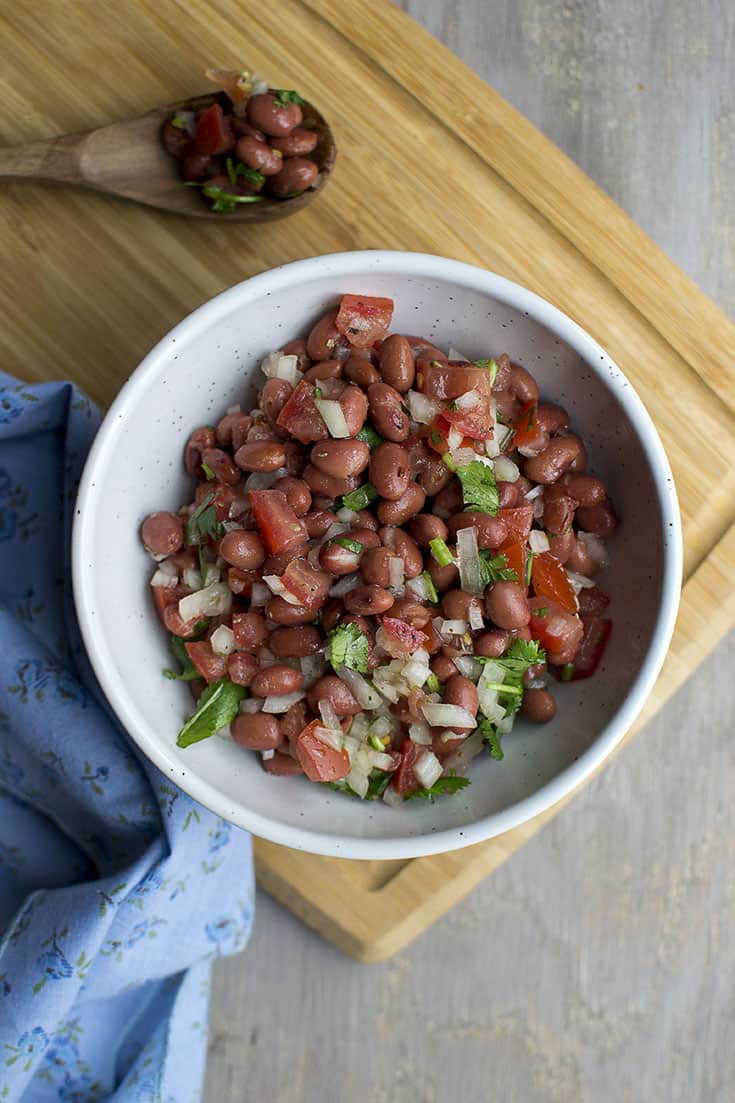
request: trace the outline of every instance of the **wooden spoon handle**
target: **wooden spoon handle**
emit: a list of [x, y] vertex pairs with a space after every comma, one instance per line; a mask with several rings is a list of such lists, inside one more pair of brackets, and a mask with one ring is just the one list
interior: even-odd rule
[[66, 182], [79, 182], [82, 178], [80, 167], [80, 135], [67, 135], [59, 137], [15, 147], [0, 148], [0, 179], [25, 178], [33, 178]]

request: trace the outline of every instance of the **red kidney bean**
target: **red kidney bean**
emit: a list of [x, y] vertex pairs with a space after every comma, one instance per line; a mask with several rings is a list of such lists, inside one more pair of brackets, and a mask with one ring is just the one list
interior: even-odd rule
[[241, 412], [235, 412], [226, 415], [219, 421], [216, 430], [216, 443], [223, 448], [228, 448], [232, 446], [233, 440], [233, 432], [237, 426], [244, 433], [243, 440], [239, 443], [244, 443], [244, 436], [250, 428], [252, 424], [252, 418], [248, 415]]
[[455, 541], [457, 532], [463, 528], [474, 527], [477, 531], [478, 546], [483, 549], [496, 549], [507, 539], [508, 533], [506, 525], [503, 519], [499, 517], [473, 511], [468, 511], [453, 515], [448, 522], [449, 539]]
[[327, 601], [322, 610], [320, 621], [320, 626], [324, 632], [329, 632], [339, 624], [343, 613], [342, 600], [335, 598]]
[[308, 609], [304, 607], [287, 603], [281, 596], [275, 595], [267, 602], [266, 611], [269, 618], [277, 625], [294, 626], [308, 624], [315, 620], [318, 614], [319, 609]]
[[583, 588], [578, 596], [579, 612], [582, 619], [584, 619], [602, 616], [609, 605], [610, 599], [607, 594], [597, 586]]
[[489, 658], [498, 658], [502, 656], [511, 644], [511, 635], [509, 631], [498, 629], [491, 629], [491, 630], [483, 632], [474, 639], [474, 654]]
[[403, 402], [400, 393], [386, 383], [374, 383], [368, 389], [368, 405], [372, 422], [376, 430], [385, 440], [393, 442], [402, 442], [409, 436], [409, 419], [403, 407]]
[[337, 330], [335, 322], [339, 308], [334, 308], [321, 317], [311, 329], [306, 342], [307, 352], [312, 361], [321, 361], [333, 358], [344, 360], [350, 358], [350, 347], [346, 338]]
[[575, 500], [566, 492], [566, 488], [560, 482], [545, 486], [543, 493], [543, 521], [544, 527], [549, 535], [561, 535], [567, 532], [573, 523], [576, 506]]
[[259, 672], [254, 678], [250, 686], [251, 694], [258, 697], [278, 696], [292, 693], [300, 690], [303, 684], [303, 674], [290, 666], [275, 664]]
[[338, 716], [354, 716], [363, 711], [347, 685], [335, 675], [327, 675], [318, 680], [308, 692], [307, 699], [309, 707], [318, 717], [319, 714], [319, 702], [323, 699], [329, 700]]
[[338, 478], [345, 478], [349, 476], [360, 474], [368, 465], [370, 461], [370, 448], [364, 441], [347, 439], [319, 441], [313, 445], [311, 451], [311, 463], [328, 475]]
[[172, 156], [179, 158], [184, 154], [190, 142], [190, 137], [186, 130], [174, 125], [172, 119], [167, 119], [164, 124], [162, 130], [162, 142], [167, 152]]
[[426, 628], [432, 617], [433, 610], [410, 598], [403, 598], [396, 601], [391, 609], [391, 617], [404, 621], [413, 627], [422, 630]]
[[[444, 703], [453, 705], [463, 708], [475, 716], [479, 705], [477, 688], [472, 681], [455, 672], [445, 684], [443, 696]], [[461, 727], [453, 725], [451, 729], [459, 734], [468, 734], [475, 727]]]
[[252, 425], [247, 434], [245, 443], [253, 443], [265, 441], [270, 442], [274, 442], [278, 440], [276, 429], [270, 426], [266, 420], [256, 420]]
[[266, 379], [266, 383], [258, 399], [258, 405], [265, 415], [271, 428], [275, 427], [278, 416], [295, 390], [285, 379]]
[[212, 160], [210, 156], [205, 154], [198, 154], [194, 153], [186, 156], [181, 159], [179, 167], [181, 177], [186, 181], [199, 181], [204, 179], [211, 174], [211, 168]]
[[259, 668], [258, 662], [254, 655], [243, 651], [235, 651], [228, 656], [227, 663], [227, 677], [236, 684], [249, 687]]
[[272, 472], [284, 467], [286, 458], [284, 450], [280, 442], [260, 440], [246, 443], [239, 448], [235, 454], [235, 463], [243, 470], [250, 472]]
[[411, 519], [408, 524], [408, 529], [416, 542], [420, 547], [428, 548], [432, 539], [441, 539], [446, 541], [448, 531], [445, 522], [440, 518], [428, 513], [421, 513]]
[[495, 398], [495, 392], [503, 392], [507, 391], [511, 378], [511, 363], [508, 354], [504, 353], [495, 358], [496, 366], [496, 372], [492, 387]]
[[580, 507], [577, 511], [576, 518], [579, 528], [585, 531], [604, 538], [610, 536], [614, 531], [617, 525], [617, 520], [610, 502], [606, 500], [592, 506]]
[[568, 429], [569, 425], [569, 418], [567, 412], [561, 407], [555, 404], [549, 403], [539, 403], [537, 407], [536, 420], [539, 427], [551, 435], [557, 433], [558, 431]]
[[324, 536], [332, 524], [337, 523], [337, 517], [335, 513], [327, 510], [313, 510], [305, 515], [304, 519], [309, 539], [319, 539]]
[[248, 123], [246, 119], [238, 116], [232, 115], [231, 122], [232, 129], [236, 137], [250, 136], [261, 142], [265, 141], [266, 137], [264, 132]]
[[459, 620], [469, 623], [471, 608], [481, 609], [481, 600], [477, 597], [460, 589], [455, 589], [447, 592], [443, 595], [440, 604], [441, 613], [444, 618], [450, 620]]
[[370, 529], [375, 532], [377, 532], [379, 528], [379, 523], [373, 514], [368, 510], [357, 511], [354, 523], [357, 526]]
[[570, 470], [583, 470], [586, 463], [586, 454], [582, 441], [574, 435], [563, 437], [553, 437], [548, 446], [540, 455], [526, 460], [524, 466], [525, 475], [533, 482], [547, 484], [555, 482]]
[[438, 455], [432, 453], [417, 477], [417, 481], [427, 496], [432, 497], [444, 489], [451, 482], [453, 475]]
[[301, 476], [306, 465], [306, 450], [302, 445], [294, 441], [287, 441], [282, 444], [285, 456], [285, 461], [284, 466], [288, 474], [297, 477]]
[[447, 361], [446, 354], [424, 337], [412, 335], [405, 335], [405, 338], [409, 345], [416, 360], [432, 360]]
[[162, 618], [165, 626], [170, 633], [181, 638], [187, 639], [194, 635], [194, 629], [196, 624], [196, 620], [188, 621], [184, 621], [178, 611], [178, 601], [166, 606], [163, 611]]
[[409, 484], [401, 497], [395, 500], [382, 499], [377, 508], [377, 517], [383, 525], [402, 525], [417, 513], [423, 509], [426, 499], [424, 491], [416, 484]]
[[533, 457], [542, 453], [548, 446], [550, 439], [549, 433], [537, 427], [536, 431], [532, 436], [528, 436], [518, 448], [519, 453], [525, 457]]
[[390, 584], [390, 563], [392, 558], [398, 558], [397, 553], [386, 547], [375, 547], [364, 552], [360, 561], [360, 571], [364, 584], [387, 588]]
[[578, 537], [574, 536], [571, 546], [568, 551], [565, 564], [568, 569], [591, 578], [599, 569], [599, 565], [589, 552], [585, 544]]
[[457, 674], [457, 668], [451, 658], [443, 654], [439, 654], [432, 659], [430, 663], [430, 668], [442, 685]]
[[496, 393], [493, 390], [493, 394], [496, 405], [497, 413], [506, 425], [510, 425], [515, 422], [520, 412], [521, 404], [510, 391], [500, 391]]
[[409, 485], [410, 479], [410, 468], [409, 455], [406, 449], [399, 444], [389, 441], [385, 441], [376, 447], [369, 459], [369, 473], [370, 481], [382, 498], [395, 501], [402, 497]]
[[311, 361], [308, 355], [306, 343], [305, 339], [299, 338], [287, 343], [282, 349], [283, 355], [293, 355], [297, 356], [297, 366], [299, 371], [304, 372], [311, 366]]
[[262, 760], [263, 769], [270, 774], [274, 776], [298, 776], [303, 775], [303, 769], [298, 761], [288, 753], [282, 753], [281, 750], [276, 750], [276, 752], [271, 758]]
[[510, 368], [510, 377], [507, 388], [515, 397], [523, 403], [537, 402], [539, 394], [538, 386], [535, 380], [527, 370], [517, 364], [511, 363]]
[[267, 92], [252, 95], [248, 99], [246, 109], [247, 118], [251, 125], [269, 135], [276, 137], [284, 137], [288, 135], [302, 122], [303, 114], [301, 107], [295, 103], [279, 104], [274, 93]]
[[525, 592], [518, 583], [507, 581], [499, 581], [492, 584], [487, 590], [485, 600], [486, 613], [497, 627], [507, 629], [518, 629], [527, 625], [530, 619], [530, 612]]
[[549, 549], [552, 555], [562, 564], [566, 564], [574, 546], [575, 542], [575, 538], [574, 533], [570, 530], [560, 535], [548, 534], [550, 548]]
[[241, 472], [233, 462], [229, 454], [218, 448], [204, 450], [202, 454], [202, 461], [214, 474], [219, 481], [226, 484], [233, 485], [241, 479]]
[[281, 477], [274, 485], [274, 489], [280, 490], [285, 494], [288, 503], [298, 517], [304, 517], [311, 508], [312, 500], [311, 492], [305, 481], [289, 475]]
[[250, 750], [273, 750], [283, 743], [283, 737], [276, 717], [260, 712], [254, 714], [238, 713], [231, 725], [231, 734], [234, 741], [239, 745]]
[[240, 650], [254, 652], [266, 642], [267, 634], [265, 619], [261, 614], [251, 611], [247, 612], [235, 612], [232, 617], [232, 629], [236, 645]]
[[449, 518], [453, 515], [462, 511], [463, 505], [463, 498], [461, 485], [458, 479], [453, 478], [451, 482], [437, 495], [434, 504], [434, 513], [444, 518]]
[[[293, 753], [295, 741], [307, 723], [306, 716], [306, 701], [302, 700], [292, 705], [287, 712], [279, 717], [279, 727], [284, 737], [288, 741], [288, 752]], [[285, 752], [287, 748], [283, 747]]]
[[520, 503], [521, 493], [517, 482], [512, 483], [502, 480], [497, 481], [499, 505], [499, 509], [513, 508]]
[[347, 593], [344, 598], [344, 604], [348, 611], [357, 615], [379, 615], [388, 611], [394, 603], [394, 597], [388, 590], [376, 585], [364, 585], [355, 588]]
[[426, 568], [437, 591], [441, 593], [457, 586], [459, 579], [459, 574], [457, 566], [452, 563], [445, 566], [440, 566], [433, 556], [429, 555], [426, 560]]
[[359, 520], [354, 523], [360, 526], [353, 529], [346, 534], [348, 538], [353, 540], [362, 544], [364, 550], [371, 548], [379, 547], [381, 543], [381, 538], [374, 528], [362, 527], [362, 521]]
[[313, 161], [303, 157], [294, 156], [284, 160], [282, 169], [275, 175], [270, 177], [268, 181], [269, 190], [275, 197], [286, 198], [294, 194], [298, 194], [313, 186], [317, 179], [319, 172], [317, 165]]
[[343, 362], [335, 359], [330, 359], [314, 364], [304, 372], [304, 379], [314, 382], [324, 381], [328, 379], [337, 379], [341, 377], [343, 372]]
[[313, 495], [318, 495], [330, 500], [333, 500], [343, 495], [348, 494], [358, 486], [360, 481], [358, 476], [352, 475], [342, 478], [337, 478], [327, 474], [312, 464], [308, 464], [303, 473], [303, 478]]
[[403, 559], [405, 578], [411, 580], [423, 572], [423, 561], [421, 553], [417, 544], [411, 536], [400, 528], [396, 528], [393, 533], [392, 542], [394, 553]]
[[179, 551], [183, 543], [183, 525], [181, 519], [173, 513], [162, 511], [150, 514], [143, 522], [141, 526], [141, 538], [145, 548], [155, 557], [166, 557]]
[[335, 540], [323, 545], [319, 552], [319, 562], [322, 569], [336, 576], [341, 576], [354, 573], [360, 565], [360, 553], [344, 547]]
[[411, 387], [415, 377], [415, 368], [413, 352], [407, 338], [399, 334], [392, 334], [383, 341], [380, 351], [379, 358], [380, 373], [384, 382], [400, 393], [406, 393]]
[[524, 694], [521, 707], [521, 714], [534, 723], [544, 724], [552, 720], [556, 714], [557, 708], [555, 699], [548, 690], [538, 688], [536, 689], [527, 689]]
[[592, 507], [605, 501], [607, 497], [606, 489], [602, 481], [592, 476], [581, 474], [573, 474], [565, 477], [563, 481], [567, 492], [576, 502], [580, 507]]
[[257, 570], [264, 563], [266, 556], [264, 545], [259, 535], [255, 531], [234, 530], [225, 534], [220, 544], [219, 552], [228, 564], [243, 570]]
[[378, 371], [367, 359], [353, 355], [350, 359], [346, 361], [344, 368], [344, 376], [353, 383], [363, 388], [367, 388], [374, 383], [380, 382], [381, 377]]
[[286, 137], [273, 137], [271, 144], [276, 150], [280, 151], [284, 158], [297, 157], [303, 157], [313, 152], [318, 143], [318, 136], [315, 131], [299, 127], [295, 127]]
[[253, 570], [244, 570], [233, 567], [229, 567], [227, 573], [227, 578], [228, 586], [232, 593], [236, 595], [242, 595], [250, 599], [252, 592], [252, 587], [254, 582], [260, 581], [260, 572]]
[[236, 415], [231, 425], [231, 441], [221, 443], [230, 447], [233, 453], [247, 441], [247, 436], [253, 424], [253, 418], [249, 415]]
[[342, 392], [338, 399], [350, 436], [355, 438], [362, 428], [368, 411], [368, 401], [364, 392], [359, 387], [349, 384]]
[[196, 429], [190, 436], [185, 449], [184, 460], [186, 470], [188, 474], [200, 479], [204, 477], [201, 465], [201, 458], [203, 450], [215, 447], [216, 441], [215, 430], [207, 426]]
[[236, 147], [237, 158], [250, 168], [259, 172], [264, 176], [272, 176], [280, 172], [284, 163], [282, 152], [251, 136], [244, 136], [238, 140]]

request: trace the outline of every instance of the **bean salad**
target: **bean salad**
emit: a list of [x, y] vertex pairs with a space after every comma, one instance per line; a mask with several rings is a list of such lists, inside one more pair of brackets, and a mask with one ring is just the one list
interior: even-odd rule
[[518, 715], [543, 725], [557, 713], [554, 688], [595, 673], [610, 633], [609, 597], [593, 580], [607, 560], [606, 540], [616, 528], [616, 515], [603, 481], [588, 472], [586, 449], [561, 406], [541, 399], [534, 376], [506, 355], [471, 361], [420, 336], [390, 332], [393, 300], [346, 293], [311, 329], [262, 360], [263, 384], [256, 409], [229, 408], [216, 426], [197, 427], [186, 444], [183, 463], [195, 483], [193, 499], [175, 512], [153, 512], [141, 524], [142, 543], [157, 563], [150, 591], [178, 662], [165, 676], [189, 682], [196, 704], [177, 737], [183, 748], [219, 732], [260, 757], [268, 774], [302, 776], [350, 795], [398, 805], [411, 798], [451, 795], [468, 785], [467, 766], [482, 751], [502, 760], [504, 740]]

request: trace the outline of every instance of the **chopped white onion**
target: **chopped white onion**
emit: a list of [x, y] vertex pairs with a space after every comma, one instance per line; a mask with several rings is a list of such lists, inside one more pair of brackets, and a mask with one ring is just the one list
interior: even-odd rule
[[405, 590], [404, 580], [405, 574], [404, 560], [398, 556], [393, 556], [388, 559], [389, 573], [389, 587], [395, 596], [400, 596]]
[[263, 580], [272, 593], [283, 598], [283, 600], [292, 605], [301, 605], [300, 599], [289, 590], [287, 588], [279, 576], [273, 575], [263, 576]]
[[265, 750], [261, 752], [261, 756], [263, 761], [267, 761], [271, 759], [275, 756], [275, 749], [268, 749], [270, 750]]
[[602, 567], [606, 567], [609, 561], [606, 547], [602, 539], [594, 534], [582, 531], [578, 531], [577, 537], [583, 544], [591, 557]]
[[539, 677], [530, 679], [525, 683], [527, 689], [535, 689], [544, 688], [548, 685], [548, 680], [544, 675]]
[[157, 588], [162, 588], [174, 586], [178, 580], [178, 573], [174, 564], [168, 561], [163, 561], [153, 574], [150, 581], [150, 585]]
[[477, 530], [474, 525], [458, 530], [456, 538], [459, 571], [462, 591], [477, 595], [483, 594], [482, 571], [477, 538]]
[[358, 513], [344, 506], [339, 510], [338, 510], [336, 515], [339, 521], [349, 526], [357, 519]]
[[452, 361], [461, 361], [471, 363], [471, 361], [454, 347], [450, 347], [448, 351], [448, 359]]
[[414, 768], [415, 775], [421, 786], [430, 789], [442, 774], [443, 768], [439, 760], [432, 751], [424, 751], [419, 757], [416, 762]]
[[327, 665], [325, 658], [319, 654], [302, 657], [299, 661], [301, 671], [304, 677], [304, 688], [308, 689], [315, 684], [324, 673]]
[[404, 803], [404, 799], [401, 794], [396, 791], [392, 784], [388, 784], [383, 794], [383, 802], [389, 807], [394, 809], [401, 808]]
[[485, 745], [483, 737], [479, 729], [470, 735], [456, 751], [445, 759], [444, 766], [447, 772], [454, 770], [458, 773], [462, 773], [472, 759], [482, 752]]
[[263, 582], [253, 582], [251, 590], [251, 598], [250, 603], [251, 607], [265, 605], [270, 598], [271, 594], [269, 588]]
[[179, 601], [178, 608], [179, 614], [183, 621], [192, 621], [204, 616], [220, 616], [230, 612], [233, 595], [226, 584], [218, 582], [197, 591], [184, 597]]
[[396, 526], [386, 526], [385, 538], [382, 541], [384, 545], [394, 552], [395, 549], [395, 542]]
[[482, 665], [476, 659], [469, 655], [460, 655], [453, 658], [453, 663], [462, 675], [472, 681], [477, 683], [482, 671]]
[[531, 550], [534, 554], [541, 554], [550, 550], [550, 545], [548, 536], [545, 531], [538, 529], [531, 529], [528, 539]]
[[544, 511], [544, 501], [542, 497], [534, 499], [533, 504], [533, 519], [539, 521], [542, 519]]
[[188, 567], [184, 569], [182, 578], [183, 584], [192, 590], [201, 590], [203, 585], [202, 578], [200, 571], [195, 568]]
[[221, 656], [227, 656], [235, 650], [236, 646], [233, 632], [231, 628], [226, 625], [220, 625], [215, 629], [210, 638], [210, 644], [214, 653]]
[[328, 728], [342, 732], [340, 723], [332, 702], [327, 698], [321, 698], [318, 704], [319, 712], [324, 723]]
[[241, 408], [240, 404], [236, 404], [231, 406], [226, 409], [226, 414], [230, 415], [237, 414], [241, 413]]
[[352, 791], [362, 798], [366, 796], [369, 785], [369, 780], [368, 773], [362, 770], [352, 769], [345, 779], [347, 784]]
[[454, 405], [457, 409], [462, 410], [472, 409], [479, 405], [483, 400], [484, 396], [477, 391], [473, 389], [462, 394], [454, 400]]
[[406, 588], [414, 598], [419, 601], [429, 601], [429, 593], [427, 583], [423, 576], [421, 575], [407, 581]]
[[422, 706], [422, 713], [430, 726], [466, 728], [473, 729], [476, 725], [476, 719], [468, 710], [456, 705], [440, 703], [427, 703]]
[[423, 686], [429, 674], [429, 665], [413, 656], [403, 667], [402, 676], [409, 685], [413, 688], [419, 688]]
[[497, 426], [496, 424], [493, 437], [489, 440], [485, 441], [485, 449], [486, 455], [490, 458], [495, 458], [500, 454], [500, 450], [497, 438]]
[[443, 636], [463, 636], [467, 630], [467, 624], [464, 620], [454, 619], [450, 620], [446, 619], [440, 619], [439, 633]]
[[350, 432], [343, 412], [339, 402], [335, 400], [319, 398], [315, 398], [314, 402], [325, 423], [330, 436], [337, 439], [350, 438]]
[[347, 749], [347, 739], [343, 734], [341, 728], [337, 729], [327, 726], [315, 726], [313, 731], [314, 735], [322, 742], [336, 750]]
[[495, 473], [498, 480], [515, 483], [521, 475], [518, 466], [506, 456], [499, 455], [494, 464]]
[[456, 468], [463, 468], [473, 462], [477, 461], [485, 463], [485, 457], [476, 453], [474, 449], [458, 446], [450, 447], [451, 456]]
[[593, 579], [568, 569], [566, 569], [566, 572], [575, 594], [579, 594], [582, 589], [589, 588], [593, 588], [596, 584]]
[[[375, 718], [369, 725], [369, 736], [376, 736], [381, 739], [392, 732], [394, 725], [390, 716], [384, 715]], [[354, 729], [354, 720], [353, 727]]]
[[240, 704], [239, 711], [248, 714], [254, 714], [262, 710], [263, 702], [262, 698], [252, 697], [246, 697]]
[[381, 770], [390, 770], [393, 765], [393, 759], [391, 755], [373, 750], [372, 755], [372, 767]]
[[270, 472], [254, 472], [249, 475], [245, 482], [245, 488], [247, 491], [256, 490], [270, 489], [274, 486], [275, 482], [287, 473], [285, 469], [280, 469]]
[[359, 672], [343, 666], [338, 670], [338, 676], [349, 688], [355, 698], [364, 709], [373, 710], [379, 707], [382, 702], [380, 694]]
[[358, 571], [352, 574], [344, 576], [330, 588], [329, 595], [333, 597], [342, 597], [349, 592], [361, 584], [361, 577]]
[[415, 721], [408, 727], [408, 734], [411, 741], [418, 745], [430, 746], [432, 742], [432, 736], [428, 725], [420, 721]]
[[526, 501], [533, 501], [542, 495], [545, 488], [543, 484], [538, 484], [526, 492], [525, 497]]
[[511, 441], [514, 431], [512, 426], [508, 426], [503, 423], [496, 420], [494, 428], [494, 435], [497, 439], [498, 451], [502, 453]]
[[287, 712], [292, 706], [305, 698], [306, 694], [302, 689], [288, 694], [274, 695], [266, 697], [263, 704], [263, 712], [270, 714], [281, 714]]
[[484, 627], [484, 619], [481, 607], [477, 602], [471, 602], [469, 609], [469, 622], [471, 630], [482, 630]]
[[268, 354], [261, 363], [260, 367], [266, 377], [271, 378], [276, 378], [285, 380], [295, 387], [301, 375], [298, 369], [298, 357], [294, 355], [285, 355], [278, 350]]
[[431, 423], [442, 409], [442, 404], [437, 400], [431, 398], [419, 392], [413, 390], [409, 390], [406, 395], [409, 413], [412, 420], [420, 424], [427, 424]]
[[447, 438], [449, 450], [452, 453], [460, 447], [464, 438], [464, 434], [452, 424], [449, 429]]
[[456, 732], [450, 729], [447, 729], [440, 734], [440, 741], [445, 744], [464, 738], [464, 735]]

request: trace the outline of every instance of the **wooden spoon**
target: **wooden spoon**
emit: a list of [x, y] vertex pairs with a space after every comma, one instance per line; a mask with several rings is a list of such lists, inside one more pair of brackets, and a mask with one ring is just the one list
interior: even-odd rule
[[162, 147], [161, 130], [164, 121], [176, 112], [202, 110], [216, 101], [224, 102], [221, 94], [211, 93], [150, 111], [143, 115], [94, 129], [0, 150], [0, 179], [32, 179], [79, 186], [130, 200], [173, 213], [225, 221], [262, 221], [282, 218], [298, 211], [314, 199], [326, 182], [334, 164], [336, 149], [331, 130], [321, 114], [310, 103], [303, 104], [303, 126], [316, 130], [320, 137], [311, 158], [319, 165], [320, 173], [313, 187], [299, 195], [283, 200], [267, 197], [258, 203], [238, 204], [231, 214], [214, 213], [196, 188], [185, 186], [178, 173], [178, 162]]

